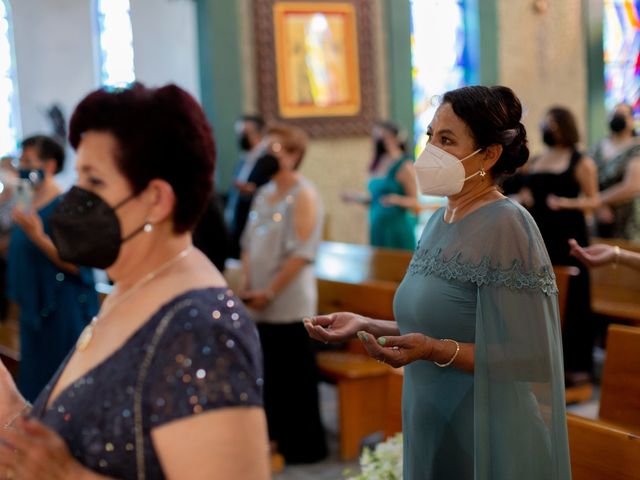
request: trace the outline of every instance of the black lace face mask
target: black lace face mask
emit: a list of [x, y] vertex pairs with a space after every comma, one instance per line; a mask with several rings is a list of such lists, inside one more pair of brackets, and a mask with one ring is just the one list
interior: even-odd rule
[[50, 220], [52, 240], [60, 257], [63, 261], [78, 265], [101, 269], [105, 269], [113, 265], [118, 257], [122, 243], [126, 242], [144, 230], [144, 225], [137, 229], [125, 238], [121, 238], [121, 229], [119, 220], [115, 211], [136, 196], [134, 194], [111, 208], [100, 196], [74, 185], [64, 196], [53, 212]]

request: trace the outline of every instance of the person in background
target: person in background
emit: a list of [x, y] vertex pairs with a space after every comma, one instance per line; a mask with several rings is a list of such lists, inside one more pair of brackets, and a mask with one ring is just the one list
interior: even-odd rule
[[569, 242], [571, 248], [570, 253], [590, 268], [608, 265], [624, 265], [636, 270], [640, 270], [640, 253], [620, 248], [620, 246], [604, 244], [595, 244], [583, 248], [577, 243], [575, 239], [571, 239]]
[[12, 212], [14, 224], [10, 236], [7, 273], [7, 296], [19, 306], [20, 351], [21, 355], [18, 385], [25, 398], [31, 401], [35, 399], [53, 375], [86, 325], [98, 311], [98, 300], [91, 268], [82, 268], [61, 259], [51, 239], [50, 217], [61, 200], [61, 191], [53, 176], [62, 170], [65, 156], [63, 148], [54, 140], [44, 135], [36, 135], [23, 140], [18, 169], [19, 177], [28, 184], [26, 190], [33, 190], [31, 201], [24, 198], [17, 200]]
[[270, 438], [287, 463], [306, 463], [318, 461], [326, 456], [327, 448], [319, 411], [318, 380], [314, 349], [302, 323], [303, 318], [315, 314], [317, 306], [317, 288], [314, 267], [314, 262], [321, 236], [323, 221], [323, 206], [315, 187], [299, 173], [299, 168], [305, 153], [308, 141], [306, 133], [299, 128], [280, 123], [268, 127], [266, 141], [269, 154], [276, 160], [279, 167], [271, 181], [258, 190], [253, 203], [248, 223], [242, 238], [242, 275], [240, 295], [257, 323], [264, 355], [265, 369], [264, 397]]
[[547, 111], [541, 125], [541, 136], [547, 148], [543, 153], [529, 161], [523, 176], [524, 189], [517, 195], [536, 221], [553, 265], [573, 265], [580, 269], [579, 275], [570, 279], [563, 335], [563, 351], [566, 380], [568, 387], [589, 382], [593, 372], [592, 353], [596, 335], [595, 319], [590, 308], [590, 281], [588, 269], [578, 260], [569, 253], [568, 239], [574, 238], [582, 245], [588, 245], [588, 234], [585, 214], [580, 210], [556, 208], [557, 197], [590, 202], [598, 199], [597, 169], [594, 161], [578, 149], [579, 135], [575, 117], [567, 108], [555, 106]]
[[609, 125], [610, 135], [601, 140], [594, 149], [593, 156], [598, 166], [600, 192], [600, 207], [597, 211], [597, 235], [606, 238], [623, 238], [629, 240], [640, 241], [640, 145], [634, 127], [633, 109], [628, 103], [620, 103], [614, 109], [609, 119]]
[[10, 234], [12, 223], [12, 211], [13, 205], [12, 198], [15, 184], [18, 178], [17, 170], [14, 165], [14, 158], [10, 156], [5, 156], [0, 159], [0, 321], [6, 320], [8, 312], [8, 302], [6, 294], [6, 278], [7, 262]]
[[395, 124], [388, 122], [379, 122], [373, 127], [372, 136], [374, 153], [369, 169], [368, 193], [345, 192], [342, 197], [344, 201], [369, 205], [369, 236], [371, 245], [377, 247], [412, 250], [416, 247], [415, 229], [416, 223], [415, 213], [420, 208], [417, 197], [416, 175], [413, 163], [400, 136], [399, 128]]
[[337, 342], [358, 337], [370, 356], [397, 368], [404, 365], [403, 402], [403, 479], [408, 480], [569, 480], [571, 476], [565, 407], [561, 345], [555, 279], [545, 246], [534, 220], [524, 208], [501, 195], [495, 180], [525, 164], [529, 154], [520, 101], [511, 89], [501, 86], [470, 86], [447, 92], [428, 129], [429, 142], [415, 163], [421, 194], [447, 197], [448, 203], [430, 217], [404, 278], [394, 297], [394, 321], [373, 319], [345, 311], [304, 320], [310, 336], [323, 342]]
[[270, 158], [263, 156], [264, 146], [262, 142], [264, 134], [265, 123], [261, 116], [254, 115], [243, 115], [236, 123], [236, 131], [238, 139], [238, 145], [241, 152], [241, 158], [236, 166], [233, 177], [233, 185], [230, 187], [224, 215], [232, 237], [232, 246], [231, 257], [239, 259], [240, 249], [240, 239], [244, 230], [254, 194], [258, 188], [268, 182], [277, 167]]
[[599, 142], [594, 150], [593, 157], [598, 168], [599, 196], [594, 198], [560, 198], [556, 203], [556, 208], [571, 209], [596, 210], [596, 235], [606, 238], [620, 238], [640, 242], [640, 144], [634, 130], [633, 110], [630, 105], [621, 102], [613, 111], [609, 121], [610, 135]]
[[215, 193], [210, 196], [205, 210], [193, 231], [193, 242], [195, 247], [201, 250], [216, 267], [219, 271], [223, 272], [225, 268], [225, 263], [227, 259], [231, 257], [233, 246], [232, 239], [224, 220], [222, 208], [218, 197]]
[[74, 110], [70, 124], [70, 143], [76, 151], [77, 184], [63, 197], [51, 218], [52, 236], [62, 259], [106, 270], [115, 287], [103, 303], [97, 318], [90, 324], [33, 406], [28, 419], [19, 416], [30, 409], [0, 363], [0, 423], [11, 428], [0, 429], [0, 478], [61, 480], [80, 479], [224, 479], [265, 480], [270, 478], [266, 423], [262, 406], [262, 361], [256, 328], [239, 299], [229, 290], [220, 272], [192, 244], [191, 231], [212, 192], [215, 161], [215, 141], [202, 108], [191, 95], [173, 84], [151, 89], [137, 83], [125, 89], [100, 89], [87, 95]]

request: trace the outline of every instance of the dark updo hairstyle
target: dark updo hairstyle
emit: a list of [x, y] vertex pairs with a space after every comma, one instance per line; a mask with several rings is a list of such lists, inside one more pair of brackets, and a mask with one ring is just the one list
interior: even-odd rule
[[94, 91], [84, 98], [76, 108], [71, 118], [69, 138], [72, 146], [77, 149], [84, 133], [89, 131], [108, 132], [116, 138], [119, 148], [116, 158], [118, 168], [127, 179], [135, 195], [142, 192], [152, 179], [162, 179], [170, 184], [175, 194], [176, 203], [173, 215], [175, 233], [183, 233], [192, 229], [204, 210], [213, 189], [213, 177], [215, 162], [215, 145], [212, 131], [201, 107], [193, 97], [181, 88], [172, 84], [159, 88], [147, 88], [139, 83], [134, 83], [131, 87], [123, 89], [104, 88]]
[[442, 103], [450, 104], [455, 114], [463, 120], [472, 132], [477, 148], [485, 148], [495, 144], [502, 144], [503, 150], [499, 158], [490, 171], [494, 178], [514, 173], [516, 169], [525, 164], [529, 157], [525, 126], [521, 123], [522, 107], [519, 100], [510, 88], [502, 86], [469, 86], [450, 91], [444, 95]]
[[23, 150], [27, 148], [33, 148], [36, 150], [38, 158], [43, 161], [54, 160], [56, 164], [56, 174], [61, 172], [64, 166], [65, 154], [63, 146], [57, 140], [45, 135], [35, 135], [23, 139], [21, 143], [21, 147]]
[[575, 118], [573, 114], [566, 108], [558, 106], [554, 106], [547, 111], [547, 115], [552, 119], [556, 127], [552, 129], [557, 145], [576, 149], [575, 148], [579, 140], [579, 135]]

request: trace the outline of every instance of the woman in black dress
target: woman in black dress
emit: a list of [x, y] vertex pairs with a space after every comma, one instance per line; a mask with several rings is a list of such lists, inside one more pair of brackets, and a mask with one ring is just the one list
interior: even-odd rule
[[580, 152], [577, 146], [579, 136], [574, 116], [567, 108], [555, 107], [548, 111], [541, 126], [543, 139], [547, 147], [543, 154], [532, 159], [522, 179], [523, 188], [516, 197], [528, 208], [539, 227], [553, 265], [574, 265], [580, 269], [580, 275], [571, 279], [566, 311], [563, 338], [565, 369], [568, 384], [588, 380], [592, 370], [592, 353], [595, 331], [590, 306], [590, 287], [588, 271], [582, 263], [570, 254], [569, 239], [576, 239], [580, 245], [588, 245], [587, 224], [582, 210], [557, 209], [557, 198], [597, 197], [597, 171], [594, 161]]

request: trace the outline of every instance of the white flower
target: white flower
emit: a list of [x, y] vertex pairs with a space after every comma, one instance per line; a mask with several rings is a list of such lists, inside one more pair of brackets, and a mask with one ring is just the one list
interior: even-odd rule
[[402, 434], [400, 433], [377, 445], [372, 452], [369, 448], [365, 448], [360, 458], [361, 473], [357, 476], [348, 478], [347, 480], [401, 480], [403, 475], [402, 468]]

